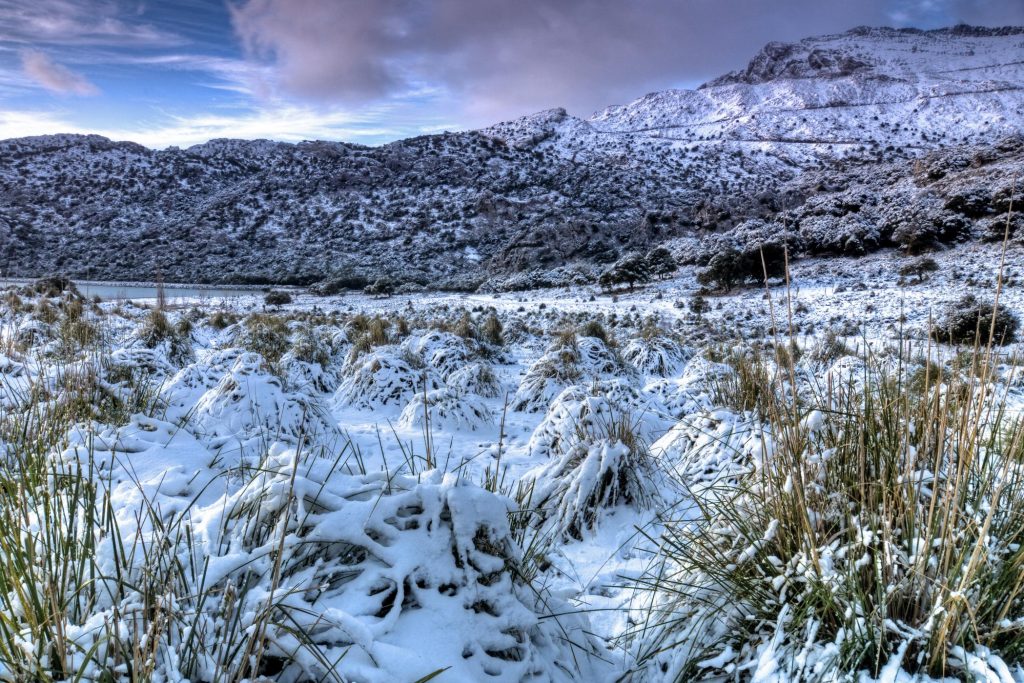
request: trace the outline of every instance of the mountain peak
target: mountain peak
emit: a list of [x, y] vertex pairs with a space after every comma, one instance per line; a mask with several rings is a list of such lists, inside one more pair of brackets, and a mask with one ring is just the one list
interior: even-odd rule
[[701, 89], [740, 83], [755, 85], [783, 79], [832, 79], [860, 75], [880, 75], [884, 77], [913, 79], [918, 75], [966, 58], [974, 58], [969, 68], [991, 66], [993, 61], [988, 58], [1024, 50], [1024, 45], [1013, 39], [1024, 34], [1023, 27], [979, 27], [964, 24], [951, 27], [925, 31], [921, 29], [860, 26], [844, 33], [810, 37], [794, 43], [770, 42], [757, 53], [744, 69], [732, 72], [707, 82]]
[[770, 42], [752, 59], [744, 70], [730, 73], [706, 83], [702, 88], [713, 87], [735, 83], [758, 84], [782, 78], [837, 78], [849, 76], [856, 72], [870, 69], [872, 65], [863, 59], [848, 54], [839, 49], [818, 47], [808, 50], [798, 43]]

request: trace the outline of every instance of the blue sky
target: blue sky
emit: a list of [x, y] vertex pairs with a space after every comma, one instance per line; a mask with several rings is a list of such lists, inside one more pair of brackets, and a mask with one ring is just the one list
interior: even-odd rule
[[765, 42], [845, 30], [859, 24], [932, 27], [964, 22], [987, 25], [1024, 24], [1024, 0], [485, 0], [43, 0], [0, 0], [0, 138], [62, 132], [92, 132], [157, 147], [190, 145], [216, 137], [343, 140], [374, 144], [412, 135], [475, 127], [560, 105], [581, 116], [660, 88], [689, 87], [744, 64]]

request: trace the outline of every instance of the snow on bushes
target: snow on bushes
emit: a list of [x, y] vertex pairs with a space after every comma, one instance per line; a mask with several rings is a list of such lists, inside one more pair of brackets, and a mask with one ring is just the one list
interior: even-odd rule
[[655, 472], [646, 444], [653, 433], [662, 433], [671, 424], [633, 388], [620, 381], [596, 383], [589, 391], [581, 387], [570, 387], [561, 393], [531, 437], [528, 447], [531, 456], [553, 459], [530, 475], [534, 483], [533, 500], [554, 522], [559, 531], [580, 539], [583, 532], [594, 528], [604, 510], [623, 504], [647, 506], [655, 488], [650, 482]]
[[282, 358], [280, 364], [280, 372], [289, 388], [300, 391], [312, 393], [331, 393], [336, 390], [339, 383], [338, 374], [320, 364], [303, 361], [286, 353]]
[[21, 347], [26, 348], [42, 345], [49, 341], [53, 336], [53, 327], [49, 324], [30, 316], [25, 316], [19, 320], [12, 336], [13, 343]]
[[[244, 555], [229, 565], [240, 566], [247, 555], [259, 563], [256, 570], [268, 575], [273, 566], [263, 549], [283, 527], [288, 551], [279, 570], [281, 594], [288, 595], [289, 611], [310, 633], [340, 675], [370, 681], [415, 680], [449, 666], [452, 679], [511, 681], [570, 681], [581, 673], [572, 669], [574, 642], [587, 643], [578, 618], [539, 620], [540, 597], [510, 572], [520, 553], [509, 533], [506, 502], [480, 489], [443, 483], [426, 484], [377, 474], [353, 477], [330, 471], [331, 463], [326, 459], [298, 465], [292, 452], [269, 458], [258, 486], [248, 487], [225, 501], [229, 516], [225, 531], [209, 539], [214, 547], [233, 547]], [[252, 518], [264, 519], [265, 536], [253, 536]], [[273, 638], [268, 640], [279, 656], [288, 654]], [[587, 652], [579, 651], [574, 658], [586, 665]], [[282, 628], [282, 642], [291, 642]]]
[[734, 484], [739, 477], [750, 473], [759, 461], [765, 447], [764, 425], [724, 409], [690, 414], [650, 446], [650, 453], [664, 470], [670, 472], [677, 481], [682, 482], [690, 495], [699, 496], [701, 490], [709, 486]]
[[415, 394], [403, 410], [399, 419], [399, 425], [408, 428], [423, 428], [428, 420], [430, 428], [456, 432], [488, 429], [496, 426], [492, 412], [479, 396], [469, 393], [463, 393], [446, 387], [438, 390]]
[[827, 213], [806, 215], [799, 219], [799, 234], [802, 242], [807, 245], [810, 252], [840, 255], [861, 255], [878, 249], [881, 245], [886, 243], [887, 236], [883, 236], [877, 224], [877, 217], [869, 211], [836, 215]]
[[280, 378], [268, 372], [264, 359], [257, 354], [246, 352], [239, 355], [228, 373], [219, 380], [216, 386], [205, 392], [197, 402], [188, 422], [188, 427], [215, 451], [232, 454], [236, 451], [241, 458], [246, 459], [266, 448], [268, 442], [279, 441], [305, 447], [315, 445], [331, 448], [340, 441], [340, 433], [323, 405], [309, 395], [286, 391]]
[[682, 348], [675, 340], [659, 335], [637, 337], [628, 341], [621, 353], [622, 359], [638, 370], [642, 375], [666, 377], [675, 374], [685, 359], [685, 354]]
[[716, 379], [727, 375], [734, 371], [726, 365], [712, 362], [701, 356], [696, 356], [687, 363], [682, 375], [678, 378], [659, 379], [647, 384], [643, 391], [653, 397], [671, 416], [680, 419], [691, 413], [709, 409], [713, 406], [713, 384]]
[[665, 433], [672, 425], [672, 421], [657, 402], [621, 380], [607, 380], [589, 385], [574, 385], [563, 390], [552, 402], [544, 418], [531, 435], [527, 449], [532, 457], [549, 458], [562, 454], [578, 441], [586, 439], [591, 432], [600, 428], [604, 422], [615, 419], [619, 415], [628, 415], [633, 429], [641, 439], [649, 443]]
[[160, 395], [168, 409], [168, 420], [185, 420], [205, 393], [217, 386], [221, 379], [229, 371], [243, 351], [233, 348], [214, 352], [206, 356], [202, 362], [193, 363], [179, 370], [160, 390]]
[[130, 376], [136, 373], [143, 374], [152, 380], [157, 381], [175, 376], [176, 372], [174, 368], [163, 353], [156, 349], [138, 348], [125, 348], [116, 350], [109, 354], [105, 365], [108, 373], [121, 374]]
[[457, 391], [464, 393], [472, 393], [487, 398], [496, 398], [502, 395], [503, 388], [501, 383], [490, 366], [482, 362], [467, 363], [447, 377], [446, 384]]
[[189, 322], [183, 318], [177, 324], [173, 323], [161, 309], [152, 309], [133, 333], [133, 337], [137, 340], [137, 344], [150, 349], [158, 349], [174, 366], [181, 367], [194, 359], [194, 354]]
[[[123, 429], [76, 437], [62, 458], [66, 480], [83, 479], [99, 462], [103, 477], [83, 482], [103, 489], [100, 499], [71, 499], [72, 486], [51, 493], [67, 499], [42, 511], [70, 509], [89, 518], [109, 508], [117, 524], [88, 530], [88, 541], [67, 558], [50, 557], [87, 570], [62, 574], [70, 583], [60, 588], [83, 598], [54, 615], [65, 637], [38, 646], [96, 678], [116, 682], [132, 680], [356, 680], [371, 683], [424, 680], [441, 670], [452, 681], [568, 683], [594, 679], [599, 662], [583, 617], [557, 598], [525, 582], [516, 568], [523, 558], [508, 525], [509, 501], [481, 489], [438, 476], [426, 482], [378, 473], [352, 476], [328, 458], [306, 457], [279, 444], [272, 447], [257, 469], [218, 480], [204, 448], [172, 424], [141, 418]], [[72, 531], [73, 516], [29, 521], [47, 524], [55, 535]], [[33, 654], [26, 650], [23, 661], [8, 661], [0, 675], [15, 675], [31, 664]], [[9, 624], [20, 629], [28, 613], [11, 613]], [[142, 649], [148, 656], [125, 663], [124, 654]], [[122, 578], [116, 587], [109, 578], [94, 579], [115, 572]]]
[[440, 384], [429, 371], [415, 369], [405, 360], [396, 355], [392, 348], [381, 348], [360, 356], [347, 364], [340, 384], [334, 395], [334, 403], [340, 407], [353, 407], [363, 409], [404, 406], [416, 392], [428, 391], [440, 388]]
[[290, 340], [291, 332], [286, 321], [278, 316], [267, 314], [252, 314], [243, 320], [241, 324], [237, 327], [235, 340], [236, 344], [252, 352], [260, 354], [265, 360], [271, 363], [277, 363], [290, 347]]
[[553, 460], [528, 475], [534, 483], [532, 501], [558, 532], [574, 539], [582, 539], [585, 532], [595, 529], [606, 512], [620, 505], [630, 505], [640, 508], [650, 507], [658, 490], [652, 482], [656, 472], [646, 448], [634, 434], [627, 415], [604, 417], [593, 433], [578, 439]]
[[535, 412], [545, 409], [558, 394], [569, 385], [603, 379], [611, 379], [628, 373], [624, 365], [613, 355], [604, 342], [597, 338], [589, 336], [577, 338], [575, 334], [567, 334], [555, 342], [527, 371], [512, 402], [513, 409], [518, 411]]
[[343, 330], [336, 330], [322, 326], [311, 328], [299, 325], [293, 333], [289, 350], [283, 354], [279, 362], [280, 372], [288, 387], [299, 390], [323, 393], [330, 393], [336, 390], [341, 376], [343, 359], [348, 347], [347, 341]]
[[[578, 357], [577, 362], [581, 371], [585, 377], [599, 379], [622, 375], [626, 369], [611, 351], [603, 340], [592, 336], [580, 336], [576, 342]], [[628, 377], [628, 370], [625, 373]]]
[[463, 338], [451, 333], [432, 330], [422, 334], [414, 334], [402, 343], [401, 347], [402, 351], [411, 354], [436, 373], [443, 380], [447, 382], [450, 376], [468, 363], [471, 354]]

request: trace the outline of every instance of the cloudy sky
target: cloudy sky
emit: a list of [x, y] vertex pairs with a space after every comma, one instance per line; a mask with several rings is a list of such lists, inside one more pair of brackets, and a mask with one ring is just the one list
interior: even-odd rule
[[228, 0], [0, 0], [0, 138], [58, 132], [94, 132], [151, 146], [189, 145], [215, 137], [346, 140], [374, 144], [411, 135], [475, 127], [560, 105], [581, 116], [661, 88], [690, 87], [743, 64], [768, 40], [788, 40], [865, 25], [936, 27], [963, 22], [984, 25], [1024, 24], [1024, 0]]

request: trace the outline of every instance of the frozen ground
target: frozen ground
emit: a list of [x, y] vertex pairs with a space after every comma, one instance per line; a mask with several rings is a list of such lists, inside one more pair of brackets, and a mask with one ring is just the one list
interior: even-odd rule
[[[644, 651], [650, 594], [640, 581], [658, 561], [663, 522], [699, 516], [691, 491], [703, 479], [725, 476], [761, 451], [749, 415], [716, 403], [715, 381], [722, 349], [764, 347], [793, 338], [808, 353], [829, 339], [855, 356], [867, 347], [891, 350], [901, 340], [926, 344], [930, 322], [966, 294], [992, 298], [1002, 255], [999, 247], [971, 244], [935, 254], [939, 269], [919, 281], [896, 274], [906, 257], [888, 251], [857, 259], [801, 260], [792, 264], [791, 282], [705, 295], [707, 311], [693, 311], [697, 288], [692, 272], [614, 296], [589, 287], [494, 295], [296, 296], [292, 303], [268, 310], [260, 296], [198, 301], [167, 312], [168, 329], [153, 331], [151, 310], [117, 301], [85, 302], [79, 319], [100, 330], [105, 345], [100, 359], [67, 337], [68, 315], [60, 301], [21, 291], [19, 306], [8, 296], [0, 326], [0, 408], [20, 411], [33, 385], [57, 386], [63, 368], [97, 362], [104, 392], [122, 392], [135, 381], [152, 388], [158, 408], [120, 424], [86, 419], [72, 426], [57, 455], [64, 462], [90, 461], [109, 477], [122, 535], [140, 540], [157, 532], [139, 511], [188, 509], [192, 555], [213, 558], [203, 584], [231, 583], [249, 563], [265, 578], [258, 590], [283, 593], [334, 664], [308, 658], [283, 674], [285, 680], [319, 680], [329, 667], [341, 681], [415, 681], [439, 671], [436, 681], [571, 681], [656, 680], [682, 676], [669, 662], [637, 661]], [[1004, 308], [1024, 313], [1024, 250], [1010, 247], [1001, 296]], [[99, 625], [117, 612], [100, 599], [91, 615], [70, 626], [82, 652], [103, 648]], [[256, 541], [224, 518], [242, 505], [272, 506], [267, 537]], [[183, 663], [161, 649], [153, 675], [161, 680], [187, 679]], [[789, 680], [784, 667], [761, 665], [729, 675], [752, 680]], [[300, 647], [279, 629], [265, 647], [280, 660]], [[1024, 670], [1011, 662], [1005, 676], [976, 662], [979, 680], [1024, 680]], [[193, 665], [193, 680], [212, 680], [213, 661]], [[881, 680], [910, 680], [897, 663], [882, 670]], [[98, 667], [87, 668], [84, 680], [101, 680]], [[259, 471], [247, 484], [240, 471]]]

